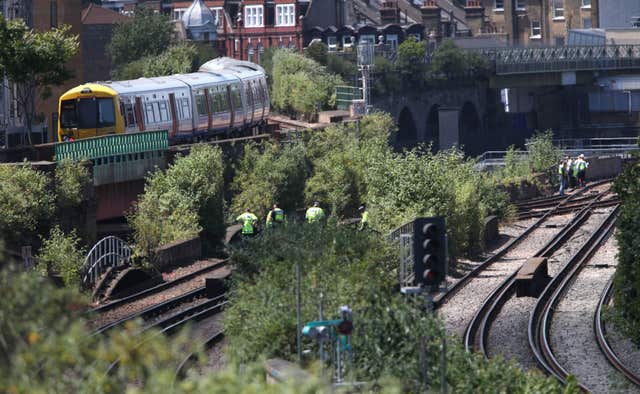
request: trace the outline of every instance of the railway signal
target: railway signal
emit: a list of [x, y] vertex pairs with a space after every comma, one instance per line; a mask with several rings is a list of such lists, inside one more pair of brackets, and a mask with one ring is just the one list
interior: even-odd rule
[[425, 287], [437, 288], [441, 282], [445, 279], [447, 270], [447, 243], [444, 217], [430, 217], [428, 218], [416, 218], [413, 227], [413, 270], [416, 283]]

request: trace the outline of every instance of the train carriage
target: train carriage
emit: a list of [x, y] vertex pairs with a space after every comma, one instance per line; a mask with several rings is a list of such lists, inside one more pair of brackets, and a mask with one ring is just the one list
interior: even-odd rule
[[113, 134], [155, 130], [169, 130], [171, 142], [196, 139], [222, 133], [229, 133], [235, 130], [245, 130], [265, 124], [269, 113], [269, 102], [265, 72], [261, 67], [252, 63], [226, 58], [218, 58], [206, 63], [195, 73], [122, 81], [113, 81], [84, 84], [68, 91], [59, 98], [59, 127], [58, 136], [60, 141]]

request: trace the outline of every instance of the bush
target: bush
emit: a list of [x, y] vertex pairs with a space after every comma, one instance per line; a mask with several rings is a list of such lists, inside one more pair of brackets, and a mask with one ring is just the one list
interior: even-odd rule
[[617, 223], [616, 237], [618, 245], [618, 263], [614, 278], [614, 298], [615, 312], [620, 318], [621, 324], [616, 325], [637, 344], [640, 344], [640, 299], [640, 273], [637, 268], [640, 261], [640, 246], [638, 239], [640, 228], [640, 164], [636, 162], [627, 166], [614, 185], [614, 190], [622, 201]]
[[[441, 325], [418, 299], [401, 297], [394, 288], [397, 280], [395, 248], [369, 233], [358, 232], [353, 229], [328, 225], [324, 229], [317, 226], [301, 226], [275, 229], [245, 243], [244, 247], [232, 250], [232, 260], [236, 267], [234, 274], [230, 303], [224, 318], [225, 337], [227, 341], [226, 354], [232, 361], [245, 362], [261, 358], [280, 357], [291, 360], [296, 358], [296, 329], [295, 264], [299, 263], [301, 274], [301, 310], [303, 323], [318, 319], [318, 303], [323, 302], [324, 319], [336, 318], [339, 305], [349, 305], [353, 310], [354, 331], [352, 337], [354, 352], [355, 380], [369, 382], [381, 391], [414, 392], [438, 390], [440, 386], [440, 344], [444, 331]], [[555, 380], [533, 373], [524, 373], [514, 364], [496, 360], [486, 361], [480, 356], [466, 353], [456, 341], [451, 341], [447, 353], [447, 383], [452, 392], [521, 392], [578, 393], [575, 383], [564, 390]], [[307, 350], [306, 365], [315, 363], [318, 352], [317, 342], [303, 338], [303, 349]], [[429, 387], [423, 386], [420, 344], [424, 338]]]
[[90, 172], [86, 165], [81, 162], [76, 162], [69, 160], [64, 160], [56, 165], [55, 176], [56, 199], [58, 208], [70, 208], [77, 207], [85, 201], [88, 192], [88, 188], [92, 187], [92, 180]]
[[415, 89], [424, 85], [426, 68], [426, 46], [424, 41], [418, 41], [413, 37], [409, 37], [398, 47], [397, 54], [396, 68], [406, 86], [411, 86]]
[[31, 243], [30, 239], [39, 233], [46, 233], [45, 229], [55, 210], [55, 195], [49, 190], [50, 180], [44, 173], [32, 169], [27, 163], [23, 165], [0, 165], [0, 238], [6, 241], [8, 246], [19, 246]]
[[430, 65], [429, 72], [432, 76], [438, 78], [447, 77], [482, 76], [488, 71], [489, 65], [486, 59], [477, 53], [462, 49], [456, 46], [452, 40], [444, 40], [437, 49], [434, 54]]
[[305, 180], [307, 175], [305, 159], [305, 149], [303, 145], [297, 143], [285, 145], [280, 145], [272, 143], [266, 143], [260, 146], [253, 144], [246, 144], [243, 157], [231, 188], [238, 193], [233, 200], [230, 210], [235, 215], [239, 214], [249, 207], [258, 217], [265, 217], [274, 202], [278, 202], [281, 208], [288, 212], [292, 212], [303, 205]]
[[343, 83], [340, 77], [327, 72], [325, 68], [313, 60], [287, 50], [279, 50], [274, 53], [272, 61], [273, 65], [272, 104], [279, 110], [288, 114], [296, 114], [308, 119], [314, 118], [320, 109], [333, 106], [332, 99], [335, 95], [335, 86]]
[[83, 266], [84, 259], [86, 255], [86, 249], [82, 248], [80, 240], [75, 231], [67, 235], [58, 226], [54, 226], [51, 230], [49, 237], [43, 240], [42, 246], [37, 256], [37, 268], [44, 276], [53, 271], [60, 274], [65, 284], [70, 287], [79, 288], [80, 282], [80, 276]]
[[134, 231], [134, 238], [138, 254], [151, 257], [154, 249], [165, 244], [179, 240], [194, 237], [203, 229], [202, 236], [205, 248], [214, 248], [224, 235], [225, 227], [223, 212], [223, 167], [220, 149], [206, 145], [196, 145], [187, 156], [178, 156], [175, 161], [165, 172], [157, 171], [147, 178], [145, 191], [128, 219]]

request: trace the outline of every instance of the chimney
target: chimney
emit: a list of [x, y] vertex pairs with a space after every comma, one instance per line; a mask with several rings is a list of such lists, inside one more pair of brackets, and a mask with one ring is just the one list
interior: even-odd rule
[[425, 0], [422, 7], [421, 6], [422, 21], [425, 31], [425, 37], [428, 37], [432, 31], [435, 36], [439, 38], [441, 34], [441, 28], [440, 24], [441, 20], [440, 9], [436, 4], [435, 0]]
[[464, 8], [465, 14], [465, 18], [472, 35], [482, 33], [483, 24], [484, 16], [484, 8], [480, 0], [467, 0]]
[[380, 16], [381, 24], [399, 23], [399, 11], [397, 1], [384, 1], [380, 9]]

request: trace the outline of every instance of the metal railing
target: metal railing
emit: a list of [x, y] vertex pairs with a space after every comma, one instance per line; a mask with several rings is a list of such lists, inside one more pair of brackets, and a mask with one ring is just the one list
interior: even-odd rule
[[86, 257], [83, 265], [84, 269], [83, 284], [86, 288], [94, 285], [99, 277], [111, 267], [117, 267], [128, 264], [132, 251], [130, 247], [124, 241], [117, 237], [113, 236], [108, 236], [97, 242], [89, 252]]
[[400, 268], [398, 272], [400, 287], [409, 287], [414, 285], [413, 258], [413, 229], [414, 221], [412, 221], [404, 224], [395, 229], [388, 235], [388, 239], [393, 242], [398, 242], [400, 247], [399, 256]]
[[574, 71], [597, 70], [631, 69], [640, 68], [640, 45], [601, 45], [597, 46], [567, 46], [524, 48], [486, 48], [478, 51], [495, 63], [495, 74], [511, 74]]

